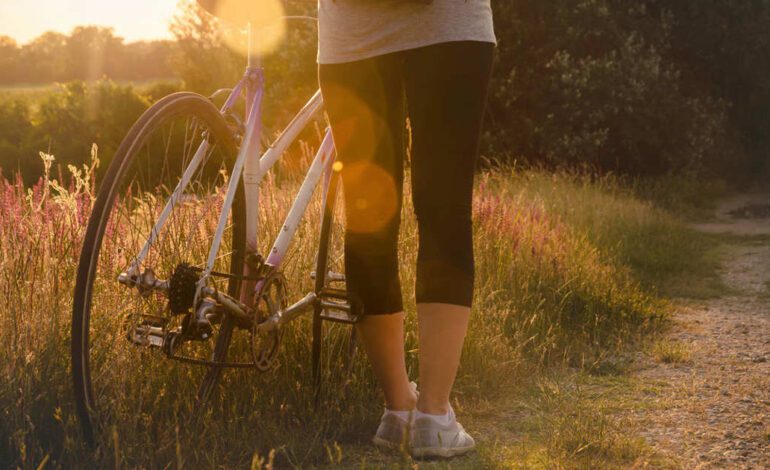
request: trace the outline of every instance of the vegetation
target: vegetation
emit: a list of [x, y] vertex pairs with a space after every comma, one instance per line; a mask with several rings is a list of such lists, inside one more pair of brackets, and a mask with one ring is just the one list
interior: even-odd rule
[[[481, 449], [469, 462], [478, 466], [537, 465], [559, 468], [644, 466], [656, 461], [648, 446], [605, 414], [615, 398], [590, 396], [590, 384], [621, 379], [625, 349], [667, 325], [671, 296], [707, 297], [722, 288], [714, 274], [715, 239], [695, 233], [679, 218], [703, 212], [725, 184], [703, 178], [760, 175], [768, 163], [770, 4], [767, 0], [729, 0], [697, 3], [682, 0], [493, 1], [499, 42], [484, 138], [485, 165], [477, 177], [474, 209], [477, 276], [473, 324], [466, 343], [455, 403], [471, 429], [480, 429]], [[175, 42], [125, 44], [108, 29], [83, 27], [66, 36], [49, 32], [23, 47], [0, 37], [0, 462], [11, 467], [261, 467], [269, 462], [284, 466], [365, 465], [394, 459], [362, 452], [381, 412], [374, 380], [360, 356], [345, 396], [334, 396], [339, 383], [333, 357], [325, 371], [329, 393], [316, 411], [310, 398], [309, 323], [299, 321], [285, 335], [278, 369], [263, 375], [233, 371], [225, 376], [223, 391], [201, 417], [190, 399], [200, 378], [200, 370], [145, 353], [137, 359], [154, 363], [155, 380], [121, 377], [127, 386], [124, 404], [117, 407], [96, 453], [83, 447], [71, 395], [68, 337], [75, 267], [96, 187], [127, 129], [150, 103], [181, 87], [207, 94], [230, 85], [242, 75], [244, 58], [223, 46], [217, 23], [193, 4], [184, 4], [172, 29]], [[290, 26], [286, 45], [266, 58], [266, 129], [277, 130], [315, 89], [315, 30], [305, 25]], [[293, 170], [304, 158], [287, 159], [278, 170], [281, 177], [267, 180], [261, 226], [263, 239], [278, 227], [295, 194], [300, 177]], [[413, 298], [417, 241], [408, 185], [401, 234], [401, 278], [406, 299]], [[317, 199], [310, 206], [308, 224], [292, 258], [302, 267], [312, 264], [317, 238], [313, 225], [322, 210]], [[688, 363], [691, 353], [686, 344], [657, 341], [649, 351], [659, 362]], [[489, 403], [504, 403], [516, 419], [507, 420], [506, 429], [473, 428], [474, 416], [500, 411]], [[407, 368], [414, 377], [418, 365], [414, 305], [407, 301]], [[309, 287], [305, 269], [286, 272], [293, 287], [292, 296]], [[308, 13], [314, 4], [290, 3], [290, 14]], [[126, 82], [174, 76], [175, 81]], [[312, 128], [305, 137], [314, 146]]]
[[12, 38], [0, 35], [0, 85], [17, 84], [44, 84], [77, 80], [97, 80], [106, 76], [116, 80], [143, 80], [172, 77], [174, 73], [169, 60], [175, 48], [170, 41], [137, 42], [125, 44], [122, 38], [115, 36], [111, 28], [92, 26], [75, 27], [69, 35], [53, 32], [45, 33], [25, 45], [20, 45]]
[[585, 2], [516, 0], [496, 3], [500, 50], [490, 104], [494, 124], [490, 129], [490, 145], [513, 158], [555, 166], [565, 165], [642, 175], [659, 175], [674, 170], [700, 170], [705, 163], [724, 157], [729, 148], [724, 131], [726, 125], [724, 103], [707, 95], [689, 95], [681, 88], [680, 67], [665, 57], [670, 46], [670, 17], [650, 17], [642, 1], [589, 0]]
[[653, 344], [651, 353], [654, 359], [659, 362], [674, 364], [691, 363], [692, 352], [687, 344], [677, 341], [667, 340], [663, 339], [656, 342]]
[[760, 170], [767, 162], [767, 109], [770, 104], [770, 60], [765, 52], [770, 34], [764, 26], [770, 19], [770, 3], [766, 0], [707, 2], [640, 0], [619, 0], [557, 1], [516, 0], [493, 3], [500, 49], [493, 84], [487, 145], [513, 160], [557, 167], [565, 165], [640, 175], [662, 175], [676, 170], [732, 177]]
[[[703, 2], [644, 0], [610, 0], [566, 1], [513, 0], [493, 3], [498, 44], [483, 151], [496, 160], [547, 168], [564, 167], [605, 174], [609, 172], [641, 176], [664, 176], [672, 174], [739, 180], [747, 176], [761, 176], [770, 155], [767, 129], [770, 125], [770, 60], [766, 52], [770, 39], [770, 2], [763, 0]], [[50, 32], [21, 48], [8, 38], [0, 39], [0, 82], [12, 84], [109, 78], [117, 81], [176, 76], [186, 89], [208, 94], [221, 87], [231, 86], [242, 74], [245, 58], [223, 45], [218, 23], [193, 3], [183, 3], [172, 28], [176, 40], [168, 43], [124, 44], [107, 29], [91, 27], [76, 28], [69, 37]], [[0, 168], [22, 171], [27, 182], [33, 182], [41, 170], [34, 156], [38, 150], [55, 150], [61, 162], [78, 162], [88, 152], [57, 148], [59, 140], [99, 144], [105, 162], [110, 159], [114, 135], [122, 135], [136, 116], [136, 106], [117, 106], [108, 112], [121, 115], [95, 128], [78, 100], [44, 95], [39, 100], [57, 100], [82, 135], [66, 136], [69, 129], [38, 125], [37, 104], [25, 99], [0, 99]], [[316, 88], [315, 58], [316, 36], [313, 25], [291, 21], [284, 44], [264, 59], [268, 89], [266, 112], [268, 128], [279, 128]], [[315, 6], [312, 2], [289, 2], [287, 14], [312, 14]], [[92, 109], [113, 105], [108, 97]], [[55, 96], [68, 93], [68, 85], [51, 93]]]
[[693, 2], [685, 0], [646, 0], [646, 4], [651, 15], [669, 14], [673, 19], [671, 29], [671, 48], [667, 57], [681, 66], [683, 86], [692, 93], [704, 93], [724, 99], [728, 105], [729, 133], [734, 134], [739, 148], [738, 160], [725, 158], [713, 163], [717, 171], [728, 173], [735, 172], [735, 166], [741, 166], [751, 174], [767, 170], [770, 120], [770, 114], [766, 111], [770, 105], [770, 56], [767, 52], [770, 41], [770, 32], [766, 27], [770, 18], [770, 2], [766, 0], [736, 0], [716, 2]]
[[[95, 163], [81, 168], [70, 167], [71, 178], [54, 178], [50, 173], [33, 187], [25, 187], [19, 179], [0, 182], [0, 296], [5, 325], [0, 335], [5, 360], [0, 370], [0, 460], [27, 469], [44, 461], [61, 466], [150, 466], [248, 465], [256, 455], [285, 465], [308, 466], [336, 460], [353, 465], [362, 462], [357, 446], [365, 443], [379, 415], [373, 379], [360, 356], [347, 397], [326, 396], [322, 409], [313, 412], [308, 367], [309, 324], [300, 322], [287, 332], [278, 369], [263, 375], [233, 371], [224, 378], [226, 388], [203, 418], [195, 414], [190, 401], [182, 398], [193, 392], [200, 374], [192, 367], [164, 362], [162, 356], [144, 354], [137, 359], [156, 362], [157, 379], [137, 388], [129, 376], [126, 400], [132, 407], [117, 406], [105, 440], [97, 453], [90, 453], [82, 446], [73, 408], [68, 367], [68, 329], [75, 265], [92, 198]], [[693, 233], [671, 216], [637, 199], [607, 178], [595, 182], [565, 173], [517, 172], [500, 168], [479, 175], [474, 208], [478, 282], [474, 319], [458, 380], [457, 409], [472, 407], [501, 393], [517, 399], [536, 400], [543, 395], [520, 389], [543, 371], [566, 365], [583, 366], [590, 370], [641, 337], [665, 325], [669, 306], [648, 287], [651, 278], [663, 282], [679, 274], [662, 255], [685, 253], [694, 267], [706, 252]], [[549, 460], [569, 463], [576, 454], [628, 463], [650, 452], [644, 446], [614, 431], [616, 425], [581, 414], [580, 422], [604, 433], [601, 441], [543, 441]], [[407, 193], [402, 236], [402, 278], [406, 299], [412, 296], [416, 250], [415, 226]], [[298, 179], [268, 180], [265, 215], [279, 221], [299, 183]], [[534, 436], [574, 434], [569, 424], [537, 419], [529, 422]], [[408, 339], [408, 370], [416, 371], [416, 347], [414, 307], [408, 303]], [[297, 241], [295, 260], [312, 261], [316, 234]], [[503, 448], [486, 442], [475, 459], [493, 458]], [[636, 244], [639, 231], [667, 243]], [[334, 365], [327, 366], [327, 385], [338, 384]], [[308, 286], [298, 271], [288, 274], [293, 285]], [[634, 264], [626, 254], [632, 249], [649, 262]], [[314, 199], [309, 215], [318, 217], [321, 202]], [[563, 405], [532, 404], [547, 413]], [[583, 453], [597, 444], [596, 454]]]
[[37, 158], [30, 158], [41, 150], [50, 151], [55, 148], [63, 163], [79, 166], [86, 162], [92, 143], [96, 142], [105, 155], [112, 156], [129, 128], [150, 103], [169, 93], [178, 89], [178, 85], [167, 82], [159, 82], [140, 88], [130, 85], [121, 85], [108, 80], [89, 83], [77, 81], [60, 85], [51, 91], [45, 91], [31, 103], [23, 97], [12, 97], [4, 102], [0, 100], [0, 167], [9, 175], [19, 172], [28, 184], [35, 182], [43, 172], [42, 162]]

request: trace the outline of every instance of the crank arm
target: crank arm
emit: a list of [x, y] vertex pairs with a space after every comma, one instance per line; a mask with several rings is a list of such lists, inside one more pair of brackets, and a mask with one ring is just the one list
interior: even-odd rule
[[317, 296], [314, 292], [310, 292], [306, 296], [285, 309], [278, 312], [259, 324], [256, 328], [257, 334], [266, 334], [296, 319], [313, 307], [317, 300]]

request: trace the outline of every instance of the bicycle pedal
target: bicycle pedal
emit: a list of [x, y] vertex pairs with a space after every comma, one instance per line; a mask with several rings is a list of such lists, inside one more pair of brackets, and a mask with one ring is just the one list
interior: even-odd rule
[[327, 298], [341, 300], [347, 300], [347, 291], [344, 289], [333, 288], [329, 287], [324, 287], [326, 288], [321, 289], [319, 293], [319, 297], [323, 299]]
[[166, 343], [166, 333], [165, 329], [150, 322], [144, 322], [131, 329], [128, 333], [128, 340], [132, 343], [138, 346], [146, 347], [163, 348]]
[[324, 320], [340, 323], [352, 324], [357, 322], [360, 316], [358, 311], [349, 301], [346, 289], [326, 287], [319, 292], [319, 300], [322, 310], [320, 317]]
[[[320, 316], [322, 320], [334, 322], [338, 323], [353, 324], [357, 322], [358, 318], [347, 311], [341, 310], [337, 310], [338, 307], [333, 307], [329, 308], [325, 308], [322, 312]], [[345, 307], [350, 308], [346, 304]]]

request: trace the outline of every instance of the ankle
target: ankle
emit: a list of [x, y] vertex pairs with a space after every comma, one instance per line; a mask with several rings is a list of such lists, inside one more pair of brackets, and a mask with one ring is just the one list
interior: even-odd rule
[[410, 390], [409, 393], [397, 399], [393, 400], [386, 400], [386, 409], [390, 411], [411, 411], [416, 408], [418, 399], [416, 394]]
[[436, 415], [446, 415], [451, 408], [449, 402], [435, 401], [430, 401], [426, 399], [424, 400], [421, 395], [420, 398], [416, 404], [416, 410], [425, 414]]

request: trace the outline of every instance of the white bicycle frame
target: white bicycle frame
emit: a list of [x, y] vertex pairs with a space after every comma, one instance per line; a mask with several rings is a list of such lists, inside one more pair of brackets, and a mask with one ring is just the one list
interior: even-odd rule
[[[261, 109], [264, 86], [263, 68], [259, 65], [253, 66], [251, 58], [245, 75], [231, 91], [228, 98], [220, 111], [224, 115], [228, 114], [239, 98], [245, 94], [247, 103], [247, 117], [244, 134], [228, 185], [224, 202], [205, 268], [197, 285], [195, 302], [204, 296], [211, 296], [234, 313], [243, 316], [249, 315], [247, 306], [208, 285], [221, 243], [238, 186], [242, 180], [244, 187], [246, 211], [246, 256], [257, 252], [258, 242], [258, 228], [259, 190], [263, 178], [305, 127], [322, 110], [323, 102], [320, 91], [315, 93], [274, 142], [262, 153], [260, 142], [262, 128]], [[324, 175], [323, 201], [326, 200], [336, 154], [331, 132], [328, 128], [282, 227], [264, 263], [274, 269], [279, 269], [285, 254], [320, 180]], [[121, 274], [120, 280], [139, 279], [145, 277], [140, 274], [141, 265], [181, 196], [209, 150], [209, 141], [203, 140], [167, 202], [145, 243], [126, 273]], [[259, 330], [268, 331], [296, 317], [304, 308], [312, 305], [316, 298], [315, 293], [311, 293], [276, 316], [261, 324]], [[148, 280], [151, 287], [164, 288], [167, 281]], [[259, 280], [254, 287], [254, 292], [259, 292], [265, 280]]]

